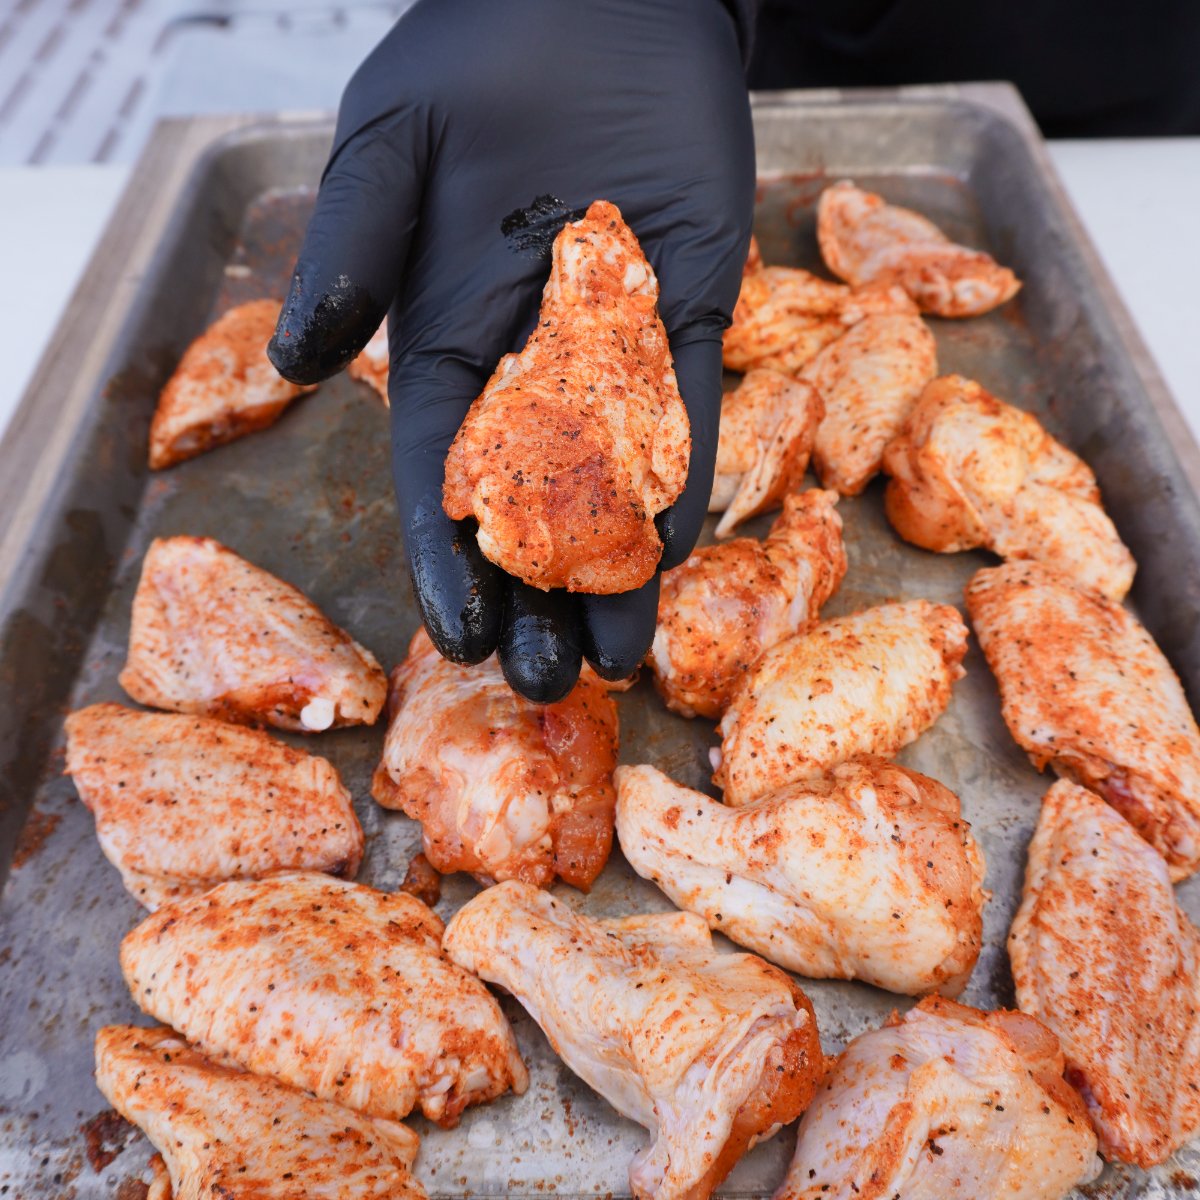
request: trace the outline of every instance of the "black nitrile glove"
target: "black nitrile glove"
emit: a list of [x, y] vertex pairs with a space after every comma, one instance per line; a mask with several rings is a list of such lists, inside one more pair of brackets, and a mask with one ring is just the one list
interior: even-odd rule
[[685, 560], [698, 537], [711, 488], [721, 392], [721, 335], [736, 302], [755, 200], [753, 137], [734, 20], [722, 0], [418, 0], [359, 69], [343, 96], [332, 153], [269, 356], [284, 376], [313, 383], [345, 367], [388, 313], [394, 478], [414, 584], [426, 627], [442, 654], [459, 662], [479, 662], [498, 647], [506, 678], [533, 701], [556, 701], [575, 684], [582, 654], [607, 678], [621, 678], [638, 666], [654, 634], [659, 578], [636, 592], [604, 597], [539, 592], [514, 580], [484, 558], [476, 545], [473, 522], [451, 522], [442, 509], [444, 457], [463, 417], [504, 353], [521, 348], [535, 321], [554, 235], [567, 217], [600, 198], [618, 205], [660, 278], [660, 305], [692, 431], [689, 486], [660, 522], [664, 570]]

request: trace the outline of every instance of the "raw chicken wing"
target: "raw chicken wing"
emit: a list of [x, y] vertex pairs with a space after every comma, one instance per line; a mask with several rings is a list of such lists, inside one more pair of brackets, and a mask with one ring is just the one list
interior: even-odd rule
[[733, 371], [747, 371], [764, 366], [790, 375], [798, 371], [824, 347], [844, 334], [851, 326], [871, 315], [916, 314], [916, 307], [901, 287], [869, 287], [858, 290], [822, 279], [802, 269], [771, 266], [746, 271], [731, 323], [724, 336], [723, 364]]
[[984, 314], [1010, 299], [1021, 285], [1011, 270], [1000, 266], [987, 254], [951, 242], [935, 224], [913, 211], [886, 203], [880, 196], [862, 190], [846, 180], [826, 189], [819, 200], [817, 234], [824, 262], [835, 275], [858, 287], [871, 283], [901, 286], [923, 310], [943, 317], [970, 317]]
[[550, 894], [514, 881], [487, 890], [464, 906], [447, 926], [445, 948], [455, 962], [513, 993], [533, 1016], [566, 1064], [622, 1114], [650, 1130], [653, 1144], [635, 1158], [628, 1178], [638, 1200], [704, 1200], [748, 1148], [795, 1118], [810, 1100], [825, 1068], [811, 1004], [782, 971], [751, 955], [716, 953], [704, 922], [691, 914], [676, 913], [596, 921], [576, 913]]
[[766, 368], [749, 371], [737, 388], [723, 395], [714, 481], [708, 509], [725, 513], [714, 531], [718, 538], [729, 536], [740, 522], [778, 505], [785, 493], [798, 489], [806, 472], [825, 405], [810, 384]]
[[152, 470], [168, 467], [273, 424], [294, 399], [315, 387], [295, 385], [279, 375], [267, 357], [266, 346], [274, 332], [281, 305], [277, 300], [258, 300], [232, 308], [190, 345], [161, 394], [150, 430], [149, 463]]
[[402, 811], [422, 824], [425, 855], [439, 872], [470, 871], [486, 883], [512, 878], [547, 887], [556, 876], [586, 891], [607, 861], [611, 846], [615, 794], [612, 779], [618, 750], [617, 711], [604, 683], [586, 665], [570, 695], [555, 704], [537, 705], [518, 696], [506, 682], [495, 656], [476, 666], [460, 666], [442, 658], [422, 628], [413, 638], [407, 659], [392, 674], [391, 721], [371, 792], [381, 805]]
[[768, 650], [735, 694], [720, 723], [722, 743], [714, 781], [723, 788], [726, 803], [739, 807], [797, 780], [818, 779], [837, 764], [865, 756], [889, 758], [931, 726], [949, 703], [952, 683], [964, 674], [961, 663], [966, 651], [967, 629], [955, 608], [918, 600], [873, 607], [819, 624], [811, 631], [790, 637]]
[[783, 511], [764, 542], [745, 537], [695, 551], [685, 563], [663, 576], [655, 635], [648, 659], [658, 688], [669, 708], [686, 716], [718, 717], [728, 704], [738, 683], [767, 649], [789, 635], [809, 627], [844, 577], [847, 567], [836, 493], [814, 490], [785, 497]]
[[419, 901], [406, 893], [387, 894], [320, 874], [296, 872], [256, 881], [229, 881], [204, 894], [166, 904], [124, 938], [120, 964], [134, 999], [151, 1016], [174, 1027], [202, 1052], [374, 1116], [398, 1120], [417, 1107], [438, 1124], [453, 1127], [464, 1108], [528, 1086], [509, 1024], [484, 986], [441, 953], [442, 921]]
[[823, 401], [825, 415], [816, 433], [813, 462], [822, 484], [848, 496], [858, 494], [880, 469], [886, 444], [899, 433], [925, 386], [937, 373], [936, 343], [924, 322], [915, 315], [867, 317], [817, 355], [804, 369], [802, 377], [814, 386]]
[[1080, 1098], [1063, 1080], [1063, 1057], [1055, 1036], [1031, 1017], [1012, 1011], [984, 1012], [932, 996], [879, 1029], [861, 1035], [849, 1045], [802, 1120], [792, 1165], [774, 1200], [1054, 1200], [1100, 1173], [1095, 1137]]
[[982, 648], [1000, 687], [1003, 715], [1012, 735], [1040, 770], [1048, 763], [1060, 774], [1092, 789], [1111, 804], [1166, 859], [1173, 881], [1184, 878], [1200, 867], [1200, 733], [1177, 676], [1145, 628], [1122, 606], [1098, 594], [1084, 591], [1040, 564], [1014, 562], [976, 573], [966, 590], [967, 607]]
[[120, 870], [126, 889], [151, 911], [175, 897], [199, 893], [228, 878], [255, 878], [283, 870], [308, 869], [353, 878], [363, 855], [364, 839], [348, 793], [329, 761], [292, 748], [262, 733], [206, 717], [140, 712], [114, 704], [97, 704], [71, 714], [66, 720], [67, 746], [66, 766], [84, 803], [95, 815], [98, 840], [106, 857]]
[[985, 547], [1005, 558], [1040, 560], [1085, 586], [1119, 600], [1129, 591], [1136, 564], [1103, 509], [1094, 476], [1085, 463], [1047, 433], [1034, 416], [994, 398], [977, 383], [956, 375], [933, 380], [925, 389], [904, 430], [886, 449], [882, 467], [891, 476], [886, 493], [886, 510], [891, 523], [906, 540], [931, 551], [950, 552]]
[[1165, 862], [1116, 812], [1090, 791], [1064, 780], [1049, 789], [1029, 852], [1023, 901], [1010, 932], [1009, 947], [1019, 1006], [1048, 1026], [1060, 1039], [1067, 1062], [1067, 1077], [1079, 1090], [1094, 1122], [1104, 1156], [1146, 1167], [1162, 1162], [1200, 1131], [1200, 934], [1177, 904]]
[[321, 613], [300, 591], [242, 558], [210, 538], [174, 537], [155, 539], [147, 552], [134, 601], [128, 658], [118, 680], [129, 695], [145, 705], [188, 713], [207, 714], [243, 724], [266, 724], [302, 733], [376, 721], [386, 699], [387, 678], [374, 657]]
[[480, 550], [503, 569], [536, 587], [609, 594], [635, 589], [652, 578], [663, 547], [652, 519], [679, 497], [686, 482], [690, 452], [689, 422], [679, 393], [665, 331], [657, 312], [658, 282], [637, 241], [614, 205], [596, 200], [582, 220], [566, 224], [554, 243], [553, 262], [537, 325], [522, 351], [505, 356], [464, 420], [446, 458], [444, 507], [452, 519], [476, 518]]
[[279, 1083], [221, 1065], [195, 1051], [169, 1030], [109, 1025], [98, 1032], [95, 1045], [96, 1083], [115, 1110], [143, 1131], [163, 1157], [150, 1160], [155, 1175], [147, 1200], [372, 1200], [424, 1200], [425, 1192], [410, 1173], [418, 1148], [418, 1136], [400, 1123], [361, 1115]]
[[618, 768], [617, 830], [623, 852], [633, 869], [662, 888], [677, 906], [702, 916], [709, 926], [785, 968], [813, 978], [859, 979], [896, 992], [957, 994], [967, 982], [981, 946], [984, 860], [952, 792], [928, 777], [878, 760], [839, 765], [825, 778], [791, 784], [743, 808], [732, 808], [676, 783], [652, 766]]
[[385, 405], [389, 405], [388, 384], [390, 358], [386, 319], [363, 349], [348, 365], [347, 372], [354, 379], [368, 384], [380, 397]]

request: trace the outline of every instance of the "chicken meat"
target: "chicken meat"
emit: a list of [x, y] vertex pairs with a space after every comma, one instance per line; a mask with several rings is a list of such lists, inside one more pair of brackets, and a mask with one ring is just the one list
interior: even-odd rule
[[538, 1023], [563, 1061], [622, 1114], [649, 1129], [653, 1143], [632, 1161], [629, 1178], [633, 1194], [641, 1200], [704, 1200], [749, 1147], [792, 1120], [808, 1103], [825, 1070], [814, 1015], [807, 998], [783, 972], [753, 955], [717, 953], [705, 922], [691, 914], [675, 913], [599, 921], [580, 915], [544, 891], [513, 881], [489, 889], [465, 905], [448, 924], [444, 946], [455, 962], [513, 993]]
[[348, 365], [347, 372], [355, 380], [366, 383], [379, 395], [385, 405], [389, 405], [388, 385], [390, 356], [386, 319], [372, 336], [365, 347]]
[[476, 666], [460, 666], [442, 658], [422, 629], [411, 641], [408, 657], [392, 674], [391, 720], [371, 791], [381, 806], [401, 810], [422, 824], [425, 857], [441, 872], [470, 871], [485, 883], [512, 878], [546, 887], [557, 877], [586, 891], [607, 861], [611, 847], [615, 794], [612, 778], [618, 751], [618, 712], [604, 682], [586, 665], [569, 696], [554, 704], [537, 705], [517, 695], [505, 680], [495, 656]]
[[736, 388], [726, 393], [722, 399], [718, 446], [709, 511], [724, 513], [714, 532], [719, 539], [730, 535], [741, 521], [778, 506], [784, 494], [798, 489], [806, 472], [824, 410], [820, 396], [810, 384], [764, 367], [750, 371]]
[[1136, 564], [1102, 506], [1094, 475], [1084, 462], [1046, 432], [1034, 416], [996, 399], [977, 383], [956, 375], [933, 380], [924, 390], [903, 431], [886, 449], [882, 467], [891, 476], [886, 493], [886, 512], [893, 526], [905, 539], [928, 550], [945, 553], [984, 547], [1007, 559], [1033, 559], [1046, 563], [1084, 586], [1119, 600], [1130, 590]]
[[264, 724], [299, 732], [314, 732], [347, 725], [375, 723], [387, 697], [387, 678], [373, 655], [325, 617], [301, 592], [207, 537], [156, 538], [147, 551], [133, 605], [128, 658], [118, 680], [128, 694], [144, 705], [186, 713], [205, 714], [244, 724]]
[[818, 203], [817, 237], [825, 264], [835, 275], [853, 285], [900, 285], [924, 311], [948, 318], [979, 316], [1009, 300], [1022, 285], [1012, 271], [999, 265], [989, 254], [953, 243], [934, 223], [914, 211], [886, 203], [883, 198], [844, 180], [824, 190]]
[[97, 838], [106, 857], [120, 870], [126, 889], [151, 911], [174, 898], [199, 893], [226, 879], [255, 878], [281, 871], [305, 868], [353, 879], [363, 856], [364, 837], [346, 789], [329, 761], [290, 747], [263, 733], [206, 717], [142, 712], [105, 702], [74, 712], [67, 719], [66, 770], [96, 821]]
[[966, 651], [968, 632], [956, 608], [918, 600], [877, 606], [822, 623], [769, 648], [735, 694], [720, 723], [721, 749], [715, 752], [715, 782], [724, 789], [725, 802], [739, 807], [797, 780], [817, 779], [838, 764], [865, 756], [889, 758], [931, 726], [949, 704], [952, 684], [964, 674], [961, 663]]
[[895, 1015], [884, 1027], [863, 1034], [850, 1043], [801, 1122], [791, 1168], [773, 1200], [1047, 1200], [1055, 1200], [1100, 1173], [1095, 1136], [1080, 1098], [1063, 1079], [1064, 1059], [1054, 1035], [1032, 1017], [1012, 1011], [982, 1012], [940, 997], [927, 997], [902, 1018]]
[[701, 916], [709, 926], [784, 968], [812, 978], [858, 979], [898, 993], [956, 995], [966, 983], [981, 949], [984, 861], [954, 794], [929, 777], [877, 760], [840, 765], [824, 778], [790, 784], [743, 808], [732, 808], [676, 783], [652, 766], [618, 768], [617, 832], [624, 856], [636, 872], [659, 886], [678, 907]]
[[522, 1093], [529, 1082], [510, 1027], [487, 988], [441, 953], [443, 924], [431, 910], [406, 892], [388, 894], [319, 874], [296, 872], [254, 881], [226, 881], [205, 894], [167, 903], [128, 934], [121, 945], [121, 967], [133, 998], [148, 1014], [180, 1031], [201, 1052], [373, 1116], [399, 1120], [416, 1108], [440, 1125], [453, 1126], [466, 1106], [490, 1101], [510, 1089]]
[[166, 468], [273, 424], [294, 399], [315, 387], [296, 385], [280, 376], [266, 355], [267, 344], [274, 332], [281, 305], [277, 300], [264, 299], [242, 304], [228, 311], [188, 348], [160, 396], [150, 429], [149, 464], [152, 470]]
[[1164, 860], [1110, 807], [1090, 790], [1059, 780], [1047, 793], [1029, 852], [1023, 899], [1008, 940], [1019, 1006], [1049, 1027], [1060, 1039], [1067, 1063], [1067, 1078], [1079, 1089], [1098, 1134], [1104, 1156], [1146, 1167], [1162, 1162], [1200, 1131], [1200, 934], [1177, 903]]
[[858, 495], [880, 469], [886, 444], [899, 433], [926, 385], [937, 373], [936, 343], [924, 322], [915, 314], [867, 317], [822, 351], [803, 370], [802, 377], [815, 388], [822, 400], [825, 415], [816, 432], [813, 455], [814, 468], [823, 485], [846, 495]]
[[1040, 770], [1050, 763], [1056, 772], [1095, 791], [1118, 811], [1166, 860], [1173, 880], [1182, 879], [1200, 867], [1200, 732], [1178, 678], [1149, 633], [1124, 607], [1102, 596], [1076, 587], [1066, 578], [1039, 564], [1014, 562], [977, 572], [966, 589], [967, 607], [981, 647], [999, 685], [1003, 716], [1014, 738]]
[[410, 1172], [418, 1149], [418, 1135], [397, 1122], [364, 1116], [295, 1089], [209, 1060], [168, 1029], [111, 1026], [100, 1029], [95, 1042], [96, 1083], [119, 1114], [142, 1129], [161, 1156], [151, 1160], [154, 1177], [147, 1200], [413, 1200], [424, 1200], [425, 1192]]
[[809, 628], [846, 574], [847, 563], [836, 493], [816, 490], [785, 496], [783, 511], [764, 542], [745, 537], [695, 551], [685, 563], [663, 575], [655, 634], [648, 658], [658, 689], [669, 708], [686, 716], [720, 717], [739, 683], [767, 649], [791, 634]]
[[506, 355], [466, 416], [445, 460], [444, 508], [452, 519], [476, 518], [479, 549], [502, 569], [536, 587], [609, 594], [635, 589], [652, 578], [663, 548], [653, 520], [683, 492], [691, 454], [688, 418], [679, 393], [666, 334], [657, 310], [658, 282], [635, 237], [614, 205], [596, 200], [581, 220], [568, 223], [555, 240], [552, 266], [536, 328], [520, 353]]

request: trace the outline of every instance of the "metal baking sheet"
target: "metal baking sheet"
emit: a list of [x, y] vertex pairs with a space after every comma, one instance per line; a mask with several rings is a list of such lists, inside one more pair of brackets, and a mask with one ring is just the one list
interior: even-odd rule
[[[117, 970], [118, 941], [143, 915], [97, 847], [91, 818], [62, 774], [62, 717], [72, 706], [124, 698], [117, 684], [140, 559], [154, 535], [209, 534], [298, 586], [392, 667], [417, 625], [391, 500], [386, 411], [372, 392], [342, 375], [295, 404], [274, 428], [153, 477], [145, 469], [146, 434], [158, 390], [190, 340], [231, 302], [282, 292], [332, 131], [326, 119], [176, 121], [160, 128], [0, 453], [0, 682], [0, 866], [6, 880], [0, 902], [0, 1196], [139, 1198], [150, 1145], [136, 1133], [97, 1171], [87, 1157], [106, 1105], [91, 1079], [91, 1038], [101, 1024], [140, 1020]], [[767, 261], [818, 268], [812, 204], [826, 182], [847, 175], [929, 215], [954, 237], [987, 247], [1026, 281], [1016, 303], [979, 321], [933, 322], [942, 371], [961, 371], [1036, 414], [1096, 469], [1109, 509], [1141, 565], [1133, 600], [1196, 698], [1200, 698], [1200, 459], [1061, 192], [1028, 116], [1010, 88], [991, 85], [865, 93], [791, 93], [755, 105], [761, 181], [756, 229]], [[434, 1197], [627, 1194], [626, 1166], [645, 1137], [570, 1075], [514, 1001], [504, 1000], [533, 1077], [528, 1094], [471, 1110], [451, 1133], [414, 1119], [423, 1140], [417, 1173]], [[1045, 786], [1004, 730], [994, 683], [974, 646], [947, 714], [900, 758], [956, 790], [988, 859], [984, 949], [963, 1000], [986, 1008], [1015, 1002], [1003, 941], [1018, 900], [1026, 847]], [[851, 568], [830, 616], [889, 598], [922, 596], [961, 605], [962, 586], [988, 555], [933, 556], [901, 543], [886, 526], [878, 481], [861, 498], [843, 501]], [[367, 793], [383, 727], [327, 733], [304, 743], [334, 761], [354, 796], [369, 842], [361, 879], [393, 889], [420, 841], [415, 823], [375, 806]], [[708, 789], [712, 724], [668, 715], [646, 680], [620, 698], [623, 762], [654, 762], [683, 783]], [[862, 985], [806, 981], [828, 1052], [912, 1002]], [[1089, 1197], [1200, 1194], [1200, 1148], [1189, 1147], [1156, 1172], [1109, 1168]], [[617, 852], [589, 897], [560, 886], [564, 898], [596, 915], [666, 909], [665, 897], [635, 877]], [[790, 1129], [746, 1157], [720, 1191], [726, 1196], [768, 1195], [782, 1178], [795, 1136]], [[476, 887], [462, 876], [448, 879], [439, 911], [447, 917]], [[1200, 880], [1177, 889], [1188, 911], [1200, 919]]]

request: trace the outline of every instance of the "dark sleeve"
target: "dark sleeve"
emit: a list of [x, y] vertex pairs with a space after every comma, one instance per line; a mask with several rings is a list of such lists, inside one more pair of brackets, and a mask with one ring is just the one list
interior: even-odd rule
[[748, 65], [753, 47], [753, 38], [759, 0], [724, 0], [733, 15], [737, 26], [738, 38], [743, 63]]

